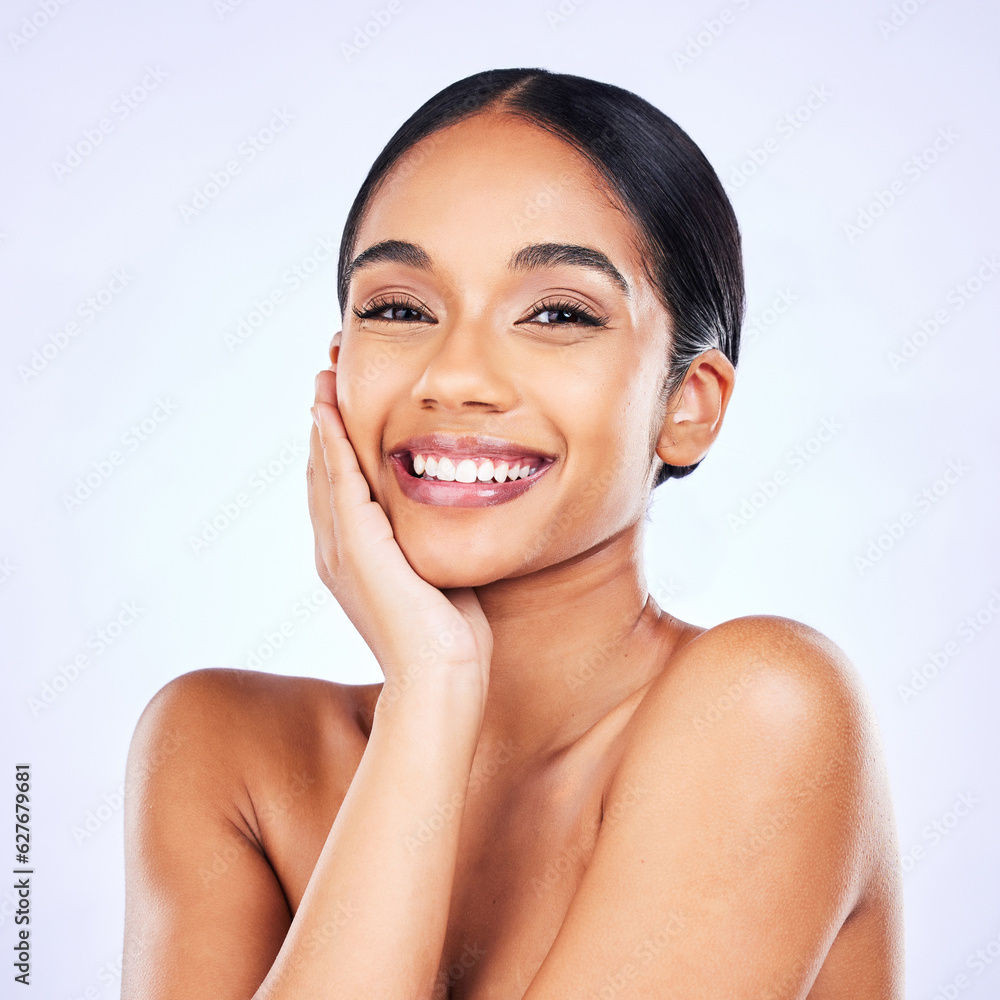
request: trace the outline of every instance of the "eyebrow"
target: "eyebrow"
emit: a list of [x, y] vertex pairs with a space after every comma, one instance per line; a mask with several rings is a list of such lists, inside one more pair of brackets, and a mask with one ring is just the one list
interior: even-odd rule
[[578, 266], [595, 270], [611, 278], [627, 296], [631, 295], [630, 286], [624, 277], [605, 254], [595, 249], [578, 245], [557, 243], [530, 244], [516, 252], [511, 258], [508, 266], [514, 270], [529, 270], [559, 265], [567, 265]]
[[427, 252], [417, 245], [410, 242], [397, 240], [386, 240], [375, 244], [360, 253], [347, 265], [344, 275], [344, 288], [348, 286], [357, 271], [381, 262], [395, 262], [426, 270], [432, 270], [431, 258]]
[[[630, 286], [624, 277], [605, 254], [595, 249], [573, 244], [555, 243], [529, 244], [515, 252], [508, 262], [509, 269], [525, 271], [560, 265], [579, 266], [600, 272], [613, 280], [627, 297], [631, 295]], [[433, 270], [433, 264], [430, 256], [422, 247], [409, 241], [386, 240], [375, 244], [358, 254], [345, 270], [345, 286], [349, 284], [355, 273], [364, 268], [382, 262], [395, 262], [423, 270]]]

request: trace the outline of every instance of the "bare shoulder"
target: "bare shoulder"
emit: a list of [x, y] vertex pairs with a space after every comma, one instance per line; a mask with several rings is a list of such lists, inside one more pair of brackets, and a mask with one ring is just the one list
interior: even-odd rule
[[681, 647], [664, 666], [644, 699], [650, 712], [669, 713], [672, 723], [682, 710], [694, 735], [702, 735], [724, 722], [733, 713], [745, 723], [765, 727], [772, 737], [783, 734], [800, 742], [811, 740], [841, 742], [849, 732], [868, 735], [873, 719], [861, 677], [842, 649], [825, 635], [807, 624], [779, 616], [757, 615], [733, 619], [704, 630]]
[[213, 721], [222, 721], [233, 713], [281, 711], [291, 709], [299, 713], [303, 705], [321, 702], [325, 705], [342, 707], [348, 710], [365, 700], [366, 694], [380, 685], [351, 685], [310, 677], [281, 675], [252, 670], [223, 667], [208, 667], [193, 670], [177, 676], [165, 684], [154, 694], [143, 713], [143, 718], [148, 715], [158, 716], [163, 710], [215, 717]]
[[[122, 997], [149, 1000], [202, 996], [205, 982], [220, 984], [213, 996], [250, 996], [264, 978], [284, 938], [311, 867], [300, 856], [302, 842], [310, 835], [318, 843], [306, 845], [316, 854], [330, 826], [342, 789], [348, 787], [366, 738], [366, 714], [376, 686], [341, 685], [313, 678], [289, 677], [225, 668], [207, 668], [186, 673], [165, 684], [146, 705], [133, 734], [126, 771], [125, 822], [125, 939]], [[310, 869], [288, 874], [287, 853]], [[312, 809], [322, 813], [318, 822], [300, 822]]]
[[194, 670], [172, 679], [156, 692], [141, 714], [132, 739], [128, 766], [130, 787], [137, 789], [136, 782], [165, 781], [175, 772], [196, 791], [210, 793], [212, 802], [228, 801], [225, 790], [235, 784], [248, 787], [268, 781], [274, 771], [286, 771], [301, 759], [323, 759], [348, 765], [359, 742], [366, 740], [378, 685], [347, 685], [315, 678], [283, 676], [248, 670], [214, 667]]
[[[531, 997], [564, 996], [571, 981], [581, 994], [610, 967], [624, 976], [645, 976], [646, 995], [672, 990], [678, 996], [743, 996], [850, 997], [867, 1000], [902, 997], [902, 906], [894, 823], [877, 730], [860, 678], [842, 650], [815, 629], [785, 618], [752, 615], [703, 630], [685, 628], [622, 731], [621, 754], [604, 789], [599, 830], [592, 857], [554, 945], [529, 990]], [[633, 964], [622, 964], [624, 943], [643, 941], [649, 949], [635, 948]], [[738, 961], [720, 960], [720, 942], [734, 943]]]
[[[643, 976], [644, 995], [847, 997], [869, 1000], [903, 997], [903, 934], [900, 877], [892, 812], [875, 723], [857, 673], [841, 649], [813, 628], [784, 618], [753, 615], [704, 630], [685, 628], [622, 731], [621, 753], [602, 796], [600, 824], [593, 854], [555, 942], [526, 994], [537, 998], [584, 994], [598, 981], [609, 984]], [[643, 942], [624, 963], [628, 942]]]
[[[705, 830], [727, 844], [733, 872], [766, 853], [823, 851], [844, 890], [842, 918], [876, 894], [892, 896], [897, 890], [895, 823], [878, 727], [859, 673], [842, 650], [824, 634], [807, 625], [784, 617], [759, 615], [734, 619], [704, 630], [677, 650], [650, 686], [632, 720], [627, 748], [607, 799], [623, 796], [626, 783], [643, 781], [672, 795], [669, 808], [705, 814]], [[769, 839], [779, 830], [783, 833], [772, 845]]]
[[266, 857], [266, 838], [259, 803], [267, 800], [269, 788], [284, 787], [302, 760], [320, 758], [337, 767], [358, 728], [357, 701], [348, 687], [310, 678], [280, 676], [229, 668], [202, 668], [175, 677], [157, 691], [141, 713], [132, 737], [126, 768], [126, 840], [134, 845], [131, 862], [147, 864], [158, 846], [157, 829], [188, 823], [197, 827], [209, 822]]

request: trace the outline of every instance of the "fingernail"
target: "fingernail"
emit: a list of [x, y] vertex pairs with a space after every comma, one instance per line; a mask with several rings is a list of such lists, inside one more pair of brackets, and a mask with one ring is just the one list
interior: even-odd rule
[[315, 406], [309, 408], [314, 422], [316, 425], [319, 429], [319, 420], [317, 410]]
[[318, 391], [319, 382], [320, 374], [317, 374], [315, 381], [314, 388], [314, 392]]

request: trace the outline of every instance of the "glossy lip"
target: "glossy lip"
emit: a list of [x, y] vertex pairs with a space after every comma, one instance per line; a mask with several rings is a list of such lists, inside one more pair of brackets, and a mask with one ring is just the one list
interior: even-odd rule
[[551, 463], [556, 456], [501, 438], [487, 435], [454, 435], [439, 433], [433, 433], [409, 438], [389, 450], [390, 457], [418, 454], [446, 455], [451, 458], [494, 459], [508, 460], [519, 459], [537, 460], [541, 463]]
[[[407, 497], [420, 503], [439, 506], [466, 507], [487, 507], [499, 505], [521, 496], [535, 484], [553, 464], [553, 460], [544, 460], [535, 473], [527, 477], [501, 483], [495, 481], [467, 483], [418, 478], [409, 472], [409, 451], [390, 455], [390, 461], [401, 489]], [[459, 453], [469, 457], [468, 451]]]

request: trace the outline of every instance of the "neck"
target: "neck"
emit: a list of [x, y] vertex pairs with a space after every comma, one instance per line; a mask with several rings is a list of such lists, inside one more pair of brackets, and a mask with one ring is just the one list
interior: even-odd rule
[[482, 745], [512, 747], [516, 757], [541, 759], [553, 755], [574, 742], [618, 704], [653, 678], [662, 666], [667, 641], [676, 639], [680, 626], [649, 599], [642, 562], [642, 521], [603, 543], [563, 563], [520, 577], [501, 580], [475, 589], [494, 636], [488, 693], [480, 739]]

